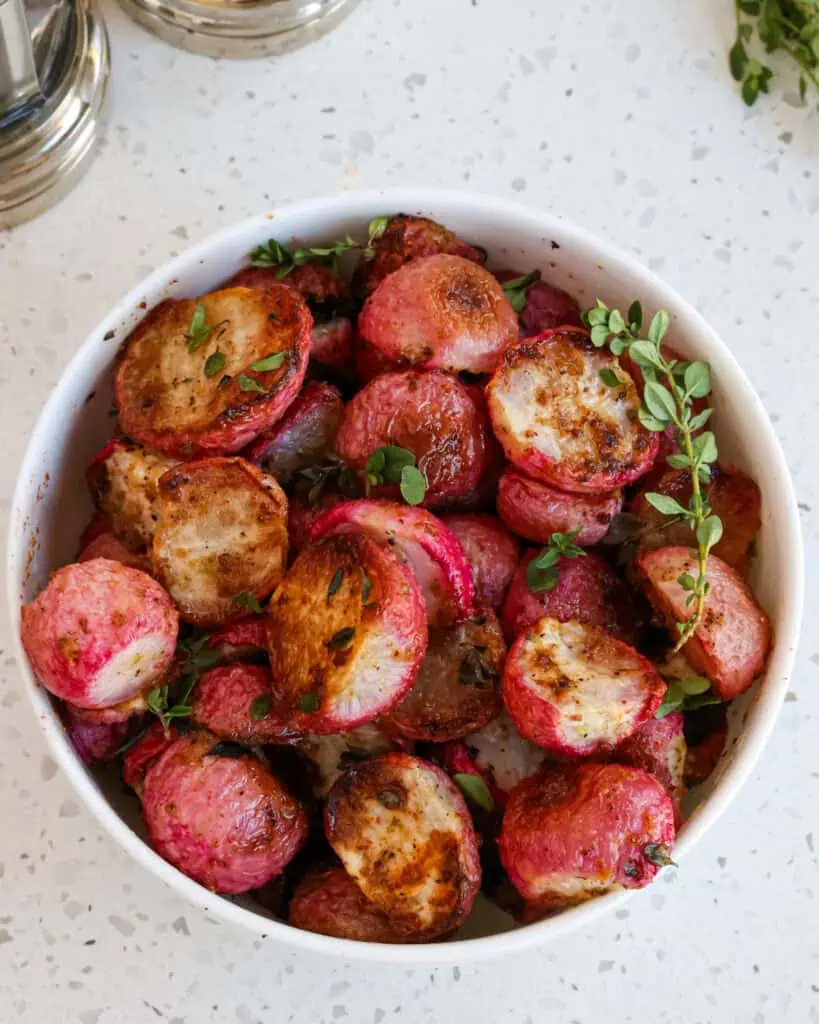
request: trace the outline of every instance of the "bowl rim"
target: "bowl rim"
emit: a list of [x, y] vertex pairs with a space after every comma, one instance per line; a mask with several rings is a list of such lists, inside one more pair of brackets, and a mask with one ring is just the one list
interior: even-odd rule
[[236, 237], [256, 231], [261, 237], [279, 217], [320, 219], [322, 215], [374, 216], [373, 210], [443, 209], [494, 215], [500, 222], [536, 224], [546, 237], [558, 234], [597, 254], [599, 261], [624, 268], [662, 306], [676, 309], [703, 347], [719, 356], [721, 378], [738, 390], [754, 427], [784, 491], [780, 510], [786, 545], [777, 552], [785, 580], [785, 605], [765, 686], [758, 695], [744, 744], [711, 793], [685, 825], [674, 852], [678, 860], [686, 854], [722, 814], [749, 777], [771, 733], [786, 692], [801, 627], [804, 581], [801, 528], [794, 488], [780, 444], [760, 398], [725, 343], [692, 305], [639, 261], [605, 239], [550, 212], [479, 193], [434, 188], [400, 187], [378, 190], [351, 190], [340, 195], [302, 200], [238, 222], [208, 236], [155, 269], [118, 301], [73, 355], [40, 412], [21, 463], [13, 493], [6, 544], [6, 586], [14, 647], [27, 693], [57, 763], [102, 826], [139, 863], [203, 911], [300, 949], [352, 959], [408, 965], [443, 964], [483, 960], [531, 948], [580, 928], [643, 890], [624, 891], [602, 896], [546, 920], [488, 936], [421, 945], [386, 945], [342, 939], [300, 930], [211, 893], [161, 858], [120, 818], [90, 778], [73, 748], [44, 690], [34, 678], [19, 637], [21, 560], [17, 556], [20, 515], [32, 486], [34, 460], [50, 419], [49, 410], [72, 384], [86, 357], [100, 346], [107, 331], [117, 328], [148, 294], [164, 286], [195, 263], [211, 256]]

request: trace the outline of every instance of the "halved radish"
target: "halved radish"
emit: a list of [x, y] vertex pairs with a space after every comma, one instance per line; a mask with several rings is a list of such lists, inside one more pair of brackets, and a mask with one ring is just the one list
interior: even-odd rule
[[21, 640], [37, 677], [50, 692], [76, 706], [89, 709], [108, 708], [134, 697], [161, 679], [173, 660], [178, 632], [178, 616], [165, 589], [145, 573], [106, 559], [96, 559], [64, 566], [53, 573], [47, 586], [34, 601], [22, 608]]
[[250, 664], [236, 663], [211, 669], [201, 676], [192, 699], [192, 720], [218, 737], [255, 745], [290, 743], [299, 736], [284, 723], [278, 715], [273, 701], [273, 683], [269, 668]]
[[[771, 627], [767, 616], [740, 575], [717, 556], [709, 555], [706, 574], [709, 585], [704, 617], [683, 649], [685, 656], [694, 667], [711, 681], [712, 688], [722, 700], [729, 700], [748, 689], [765, 667], [771, 643]], [[678, 582], [680, 576], [687, 573], [694, 577], [698, 575], [697, 560], [693, 551], [684, 547], [665, 547], [639, 555], [633, 566], [650, 602], [665, 620], [673, 637], [677, 637], [676, 623], [688, 621], [695, 607], [687, 601], [689, 594]]]
[[157, 507], [159, 499], [158, 484], [159, 478], [178, 461], [148, 451], [123, 439], [114, 439], [96, 456], [89, 467], [86, 476], [95, 505], [106, 518], [114, 535], [128, 547], [139, 553], [150, 548], [157, 519]]
[[469, 245], [444, 226], [430, 219], [400, 214], [390, 219], [384, 233], [372, 243], [373, 257], [361, 265], [357, 276], [364, 279], [364, 290], [368, 293], [372, 292], [382, 280], [410, 261], [436, 254], [454, 255], [481, 264], [487, 259], [485, 251]]
[[464, 744], [474, 760], [476, 766], [489, 785], [498, 791], [507, 794], [517, 785], [540, 769], [547, 755], [543, 748], [526, 739], [521, 735], [508, 712], [504, 709], [499, 716], [481, 729], [464, 738]]
[[328, 733], [343, 732], [388, 712], [400, 702], [411, 687], [427, 647], [427, 628], [423, 600], [414, 574], [398, 556], [361, 533], [334, 535], [304, 549], [292, 565], [269, 604], [268, 635], [276, 707], [299, 732]]
[[346, 281], [328, 266], [314, 263], [306, 263], [292, 269], [283, 277], [279, 279], [280, 267], [247, 267], [241, 270], [223, 285], [223, 289], [243, 287], [261, 290], [276, 289], [283, 286], [293, 289], [306, 301], [311, 309], [331, 306], [345, 300], [348, 296], [349, 289]]
[[561, 557], [557, 565], [559, 581], [551, 590], [535, 593], [530, 590], [527, 581], [527, 569], [531, 561], [538, 557], [539, 551], [529, 551], [523, 558], [516, 571], [501, 610], [501, 620], [507, 640], [510, 644], [525, 630], [544, 615], [566, 622], [574, 620], [603, 628], [619, 639], [629, 642], [633, 639], [637, 622], [637, 615], [632, 595], [625, 583], [604, 559], [590, 550], [585, 557], [570, 558]]
[[476, 373], [493, 372], [503, 350], [519, 338], [517, 316], [497, 280], [480, 265], [458, 256], [434, 255], [418, 259], [406, 264], [382, 281], [366, 302], [358, 320], [358, 329], [363, 339], [378, 348], [387, 358], [409, 364], [455, 372], [466, 371]]
[[338, 389], [323, 382], [311, 381], [306, 385], [287, 410], [283, 417], [271, 428], [263, 432], [244, 452], [244, 457], [260, 466], [283, 483], [287, 483], [296, 471], [317, 462], [332, 449], [343, 412], [343, 403]]
[[501, 605], [518, 563], [520, 555], [520, 546], [497, 518], [490, 515], [474, 513], [455, 513], [442, 516], [442, 521], [455, 535], [463, 547], [470, 565], [478, 603], [495, 608]]
[[244, 659], [260, 654], [266, 655], [267, 641], [267, 631], [265, 619], [262, 615], [239, 620], [214, 631], [209, 635], [206, 646], [211, 650], [217, 651], [223, 663]]
[[390, 714], [389, 722], [402, 734], [412, 739], [441, 742], [460, 738], [484, 726], [501, 712], [500, 679], [506, 648], [499, 622], [489, 609], [478, 609], [473, 617], [450, 630], [435, 631], [430, 634], [428, 650], [412, 689], [402, 703]]
[[546, 544], [553, 533], [567, 533], [579, 530], [574, 540], [577, 545], [590, 546], [599, 543], [608, 531], [611, 522], [622, 506], [622, 491], [618, 490], [602, 494], [571, 494], [529, 477], [517, 469], [508, 467], [499, 480], [497, 503], [498, 513], [510, 530], [529, 541]]
[[443, 770], [408, 754], [394, 753], [380, 756], [348, 769], [332, 788], [325, 810], [325, 827], [329, 842], [365, 895], [389, 916], [395, 928], [415, 937], [431, 938], [452, 931], [467, 916], [479, 889], [481, 873], [476, 837], [464, 799]]
[[312, 763], [315, 769], [314, 793], [322, 799], [326, 798], [337, 778], [352, 765], [368, 759], [373, 756], [401, 749], [401, 745], [410, 746], [402, 737], [396, 737], [391, 730], [385, 729], [382, 722], [369, 722], [356, 728], [337, 734], [313, 734], [305, 736], [298, 744], [298, 748]]
[[401, 447], [412, 452], [426, 480], [425, 507], [435, 508], [472, 497], [477, 489], [487, 465], [488, 437], [484, 414], [477, 406], [466, 388], [454, 378], [439, 372], [421, 373], [382, 373], [358, 392], [348, 404], [336, 440], [338, 454], [358, 470], [364, 470], [370, 457], [378, 448], [388, 445]]
[[410, 941], [406, 935], [392, 925], [387, 915], [368, 899], [342, 866], [326, 865], [310, 868], [294, 890], [289, 906], [287, 919], [290, 926], [317, 933], [361, 942], [392, 943], [405, 943]]
[[675, 810], [675, 823], [679, 826], [682, 820], [681, 802], [685, 792], [686, 743], [683, 730], [684, 718], [682, 712], [673, 712], [661, 718], [650, 718], [638, 729], [636, 733], [619, 746], [614, 755], [617, 762], [646, 770], [661, 783], [673, 802]]
[[521, 734], [551, 752], [576, 756], [607, 754], [635, 732], [643, 723], [653, 716], [662, 701], [666, 686], [651, 663], [633, 648], [612, 637], [602, 629], [577, 622], [562, 622], [553, 618], [542, 618], [521, 635], [510, 650], [504, 670], [502, 688], [504, 703]]
[[426, 510], [386, 501], [358, 500], [337, 504], [315, 521], [308, 536], [311, 542], [332, 534], [365, 531], [375, 539], [387, 544], [409, 563], [417, 578], [425, 601], [429, 626], [433, 628], [451, 627], [471, 614], [474, 601], [474, 588], [471, 569], [462, 546], [453, 533], [438, 519]]
[[521, 896], [543, 910], [556, 910], [614, 890], [640, 888], [651, 882], [662, 864], [668, 863], [675, 838], [673, 804], [658, 781], [642, 770], [614, 764], [585, 763], [549, 767], [521, 784], [510, 794], [499, 840], [501, 861]]
[[[719, 516], [723, 524], [723, 535], [712, 552], [740, 573], [746, 568], [753, 541], [761, 526], [761, 496], [757, 484], [746, 473], [731, 467], [715, 467], [713, 477], [705, 490], [705, 497], [715, 515]], [[668, 519], [647, 502], [646, 493], [654, 492], [673, 497], [687, 508], [691, 495], [691, 481], [689, 472], [667, 468], [660, 475], [651, 474], [629, 504], [629, 511], [646, 521], [646, 529], [640, 533], [639, 546], [641, 551], [667, 546], [683, 545], [687, 546], [693, 543], [693, 533], [686, 523], [669, 524]]]
[[302, 298], [292, 289], [278, 283], [263, 291], [240, 287], [206, 294], [197, 299], [167, 299], [154, 308], [128, 337], [115, 376], [115, 391], [120, 420], [125, 433], [147, 447], [167, 455], [182, 456], [236, 452], [281, 417], [301, 386], [309, 361], [311, 316]]
[[[527, 474], [564, 491], [587, 494], [613, 490], [635, 480], [651, 467], [658, 449], [658, 438], [641, 425], [638, 419], [640, 398], [634, 383], [610, 352], [592, 347], [584, 330], [560, 328], [508, 349], [486, 389], [492, 425], [510, 460]], [[617, 376], [617, 386], [611, 386], [600, 376], [607, 371]]]
[[155, 575], [167, 588], [185, 620], [201, 626], [217, 626], [246, 617], [249, 605], [266, 597], [281, 579], [287, 562], [287, 499], [275, 479], [240, 457], [208, 459], [181, 465], [161, 477], [159, 515], [151, 554]]

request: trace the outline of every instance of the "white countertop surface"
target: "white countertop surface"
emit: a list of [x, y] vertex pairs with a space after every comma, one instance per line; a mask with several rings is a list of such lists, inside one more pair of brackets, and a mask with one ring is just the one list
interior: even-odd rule
[[819, 1022], [819, 590], [811, 566], [819, 551], [815, 510], [819, 505], [819, 113], [797, 107], [788, 75], [749, 113], [724, 68], [733, 30], [732, 0], [590, 0], [582, 5], [519, 0], [368, 0], [344, 25], [315, 46], [274, 61], [220, 63], [179, 52], [147, 36], [106, 3], [113, 53], [113, 103], [106, 143], [89, 175], [67, 200], [37, 221], [0, 237], [0, 519], [7, 517], [10, 492], [27, 435], [48, 392], [85, 335], [122, 293], [180, 248], [237, 219], [295, 198], [387, 184], [443, 185], [506, 195], [561, 213], [638, 255], [693, 301], [720, 331], [756, 385], [782, 439], [803, 508], [808, 564], [807, 618], [792, 690], [758, 770], [726, 814], [681, 866], [611, 917], [554, 945], [500, 962], [435, 970], [349, 964], [293, 952], [205, 917], [132, 862], [99, 827], [56, 769], [18, 682], [4, 615], [0, 633], [0, 1021], [39, 1024], [194, 1024], [442, 1022], [609, 1024], [778, 1024]]

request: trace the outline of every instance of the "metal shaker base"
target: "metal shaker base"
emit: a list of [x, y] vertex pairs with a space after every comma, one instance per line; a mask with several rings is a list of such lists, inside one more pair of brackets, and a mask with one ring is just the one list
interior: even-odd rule
[[316, 40], [332, 29], [356, 7], [360, 0], [233, 0], [119, 0], [120, 5], [135, 21], [166, 42], [188, 51], [213, 57], [240, 58], [257, 58], [280, 54]]
[[0, 229], [7, 229], [38, 215], [67, 194], [86, 170], [95, 153], [105, 114], [109, 68], [108, 42], [102, 18], [90, 0], [78, 0], [72, 11], [74, 33], [72, 46], [57, 81], [45, 101], [23, 118], [0, 130]]

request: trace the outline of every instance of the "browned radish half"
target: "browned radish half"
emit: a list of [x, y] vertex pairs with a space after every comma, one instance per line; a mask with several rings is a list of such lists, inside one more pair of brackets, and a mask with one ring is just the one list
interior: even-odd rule
[[[640, 397], [634, 383], [610, 352], [593, 348], [585, 331], [561, 327], [509, 349], [489, 383], [487, 397], [493, 428], [509, 459], [530, 476], [568, 492], [589, 494], [613, 490], [635, 480], [650, 468], [658, 452], [658, 438], [639, 423]], [[615, 375], [618, 383], [613, 387], [600, 376], [607, 371]]]
[[[711, 551], [740, 573], [746, 569], [753, 541], [761, 526], [761, 495], [757, 485], [746, 473], [731, 467], [715, 467], [713, 477], [705, 491], [705, 497], [714, 512], [723, 522], [723, 535]], [[693, 543], [693, 533], [686, 523], [669, 524], [668, 519], [648, 502], [645, 494], [653, 492], [673, 497], [687, 508], [691, 495], [691, 481], [689, 472], [667, 468], [660, 475], [652, 473], [629, 504], [629, 511], [644, 520], [646, 525], [640, 532], [639, 545], [641, 550], [649, 550], [664, 546], [689, 545]]]
[[139, 553], [150, 548], [157, 519], [158, 491], [158, 479], [178, 461], [148, 451], [123, 439], [114, 439], [93, 459], [86, 476], [95, 505], [106, 518], [114, 535], [128, 547]]
[[499, 514], [510, 530], [529, 541], [546, 544], [553, 533], [567, 533], [579, 531], [574, 538], [575, 544], [589, 546], [599, 543], [606, 534], [615, 515], [621, 510], [623, 497], [620, 490], [599, 494], [571, 494], [529, 477], [516, 468], [507, 468], [501, 476], [498, 487], [497, 507]]
[[336, 779], [349, 767], [376, 755], [390, 752], [400, 748], [399, 742], [406, 744], [402, 737], [398, 739], [379, 722], [369, 722], [354, 729], [338, 734], [314, 734], [304, 737], [299, 744], [299, 750], [312, 762], [316, 773], [314, 793], [325, 800]]
[[464, 800], [445, 772], [427, 762], [405, 753], [384, 754], [347, 770], [333, 786], [325, 810], [325, 829], [331, 845], [364, 894], [388, 915], [395, 927], [416, 938], [431, 938], [453, 930], [468, 914], [479, 888], [481, 874], [476, 837]]
[[517, 317], [498, 281], [480, 265], [458, 256], [434, 255], [418, 259], [406, 264], [382, 281], [366, 302], [358, 320], [358, 329], [363, 339], [376, 347], [388, 358], [396, 361], [454, 372], [467, 371], [475, 373], [493, 372], [503, 350], [519, 338]]
[[682, 820], [681, 802], [685, 792], [685, 772], [687, 748], [683, 730], [684, 718], [682, 712], [673, 712], [661, 718], [651, 718], [642, 725], [636, 733], [618, 747], [615, 756], [617, 762], [646, 770], [658, 780], [672, 799], [675, 810], [675, 823], [679, 826]]
[[439, 372], [421, 373], [382, 373], [358, 392], [348, 404], [336, 439], [337, 453], [355, 468], [363, 472], [369, 459], [378, 448], [389, 445], [403, 448], [415, 455], [418, 467], [426, 479], [425, 507], [439, 507], [472, 497], [479, 485], [487, 465], [488, 435], [485, 417], [465, 387], [454, 378]]
[[21, 639], [34, 671], [47, 690], [75, 706], [92, 709], [112, 707], [151, 687], [162, 677], [173, 661], [178, 631], [178, 615], [164, 589], [147, 574], [113, 561], [101, 558], [65, 566], [53, 573], [47, 586], [34, 601], [22, 608]]
[[464, 549], [471, 568], [478, 604], [496, 608], [501, 605], [520, 558], [520, 547], [516, 540], [495, 516], [476, 513], [454, 513], [442, 516], [442, 521], [456, 536]]
[[237, 621], [210, 633], [207, 642], [207, 647], [217, 652], [223, 663], [249, 658], [261, 653], [266, 655], [267, 641], [266, 622], [264, 616], [256, 616]]
[[136, 441], [155, 451], [178, 457], [237, 452], [282, 416], [301, 386], [309, 360], [311, 316], [302, 298], [291, 288], [278, 284], [263, 291], [240, 287], [206, 294], [197, 299], [167, 299], [154, 308], [128, 337], [115, 375], [115, 392], [122, 429]]
[[277, 714], [273, 699], [272, 677], [268, 668], [252, 664], [236, 663], [211, 669], [201, 676], [192, 699], [192, 717], [194, 722], [220, 738], [229, 739], [253, 745], [290, 743], [297, 738], [297, 734], [286, 725]]
[[543, 748], [524, 738], [517, 729], [508, 712], [504, 709], [500, 715], [481, 729], [464, 738], [464, 743], [480, 772], [495, 789], [507, 794], [518, 784], [535, 773], [543, 764], [546, 754]]
[[361, 266], [366, 292], [371, 293], [383, 279], [410, 261], [435, 254], [455, 255], [482, 265], [486, 259], [486, 252], [463, 241], [443, 225], [426, 218], [402, 215], [391, 218], [383, 235], [372, 243], [373, 257]]
[[266, 597], [281, 579], [287, 562], [287, 500], [275, 479], [243, 459], [218, 457], [180, 465], [161, 477], [159, 515], [151, 556], [155, 574], [167, 588], [184, 619], [199, 626], [218, 626], [245, 617], [254, 603]]
[[223, 288], [245, 287], [262, 290], [275, 289], [283, 285], [296, 291], [308, 304], [310, 308], [321, 309], [346, 299], [349, 291], [346, 281], [329, 267], [314, 263], [306, 263], [293, 269], [283, 277], [279, 279], [280, 267], [246, 267], [224, 284]]
[[332, 449], [343, 412], [343, 403], [338, 389], [323, 382], [313, 381], [308, 383], [295, 399], [279, 422], [261, 434], [244, 452], [244, 457], [260, 466], [283, 483], [287, 483], [296, 471], [319, 460]]
[[411, 687], [427, 647], [427, 627], [423, 599], [413, 572], [396, 554], [361, 533], [334, 535], [304, 549], [294, 562], [269, 603], [268, 638], [276, 707], [296, 731], [318, 733], [344, 732], [388, 712], [400, 702]]
[[655, 877], [661, 865], [668, 862], [675, 838], [673, 803], [657, 780], [642, 770], [619, 765], [587, 763], [549, 767], [521, 784], [510, 794], [500, 834], [500, 860], [520, 895], [543, 910], [556, 910], [620, 888], [642, 888]]
[[392, 925], [387, 915], [368, 899], [343, 867], [334, 864], [310, 868], [294, 890], [288, 909], [288, 922], [291, 926], [320, 934], [362, 942], [391, 943], [405, 943], [410, 941], [406, 935]]
[[499, 622], [490, 609], [478, 609], [474, 616], [452, 629], [430, 633], [428, 650], [412, 689], [404, 700], [390, 715], [390, 723], [402, 734], [410, 739], [443, 742], [462, 737], [484, 726], [501, 712], [500, 680], [506, 648]]
[[510, 585], [501, 612], [501, 619], [506, 637], [509, 643], [544, 615], [566, 622], [574, 620], [603, 628], [621, 640], [631, 642], [635, 632], [637, 616], [632, 596], [626, 584], [603, 558], [591, 551], [584, 557], [573, 558], [561, 557], [558, 563], [558, 582], [551, 590], [535, 593], [530, 590], [527, 581], [527, 569], [531, 561], [539, 555], [539, 551], [530, 551], [522, 559]]
[[152, 570], [149, 557], [145, 554], [135, 553], [118, 540], [110, 530], [99, 533], [83, 546], [77, 557], [77, 563], [99, 558], [107, 559], [150, 574]]
[[150, 842], [160, 855], [181, 871], [214, 892], [238, 894], [261, 886], [280, 873], [302, 846], [308, 834], [307, 816], [301, 806], [250, 750], [243, 755], [205, 731], [178, 738], [148, 769], [143, 785], [142, 798], [143, 812]]
[[[723, 700], [729, 700], [748, 689], [765, 667], [771, 643], [771, 627], [767, 616], [740, 575], [717, 556], [710, 555], [707, 562], [708, 591], [703, 618], [682, 652], [696, 670], [708, 678], [716, 694]], [[661, 548], [639, 555], [634, 564], [636, 573], [651, 604], [665, 620], [673, 638], [677, 637], [676, 623], [688, 621], [695, 606], [687, 601], [689, 594], [678, 581], [682, 574], [698, 575], [697, 558], [692, 550], [678, 546]]]
[[510, 650], [503, 675], [503, 700], [519, 731], [533, 742], [554, 753], [579, 756], [609, 753], [655, 714], [667, 687], [651, 663], [633, 648], [612, 637], [602, 629], [577, 622], [562, 622], [553, 618], [542, 618], [521, 635]]
[[462, 546], [453, 533], [437, 518], [426, 510], [386, 501], [360, 500], [337, 504], [315, 521], [310, 531], [309, 540], [314, 541], [333, 534], [363, 531], [385, 544], [407, 561], [417, 577], [425, 602], [429, 626], [433, 628], [444, 628], [452, 626], [471, 614], [474, 601], [474, 588], [471, 569]]

